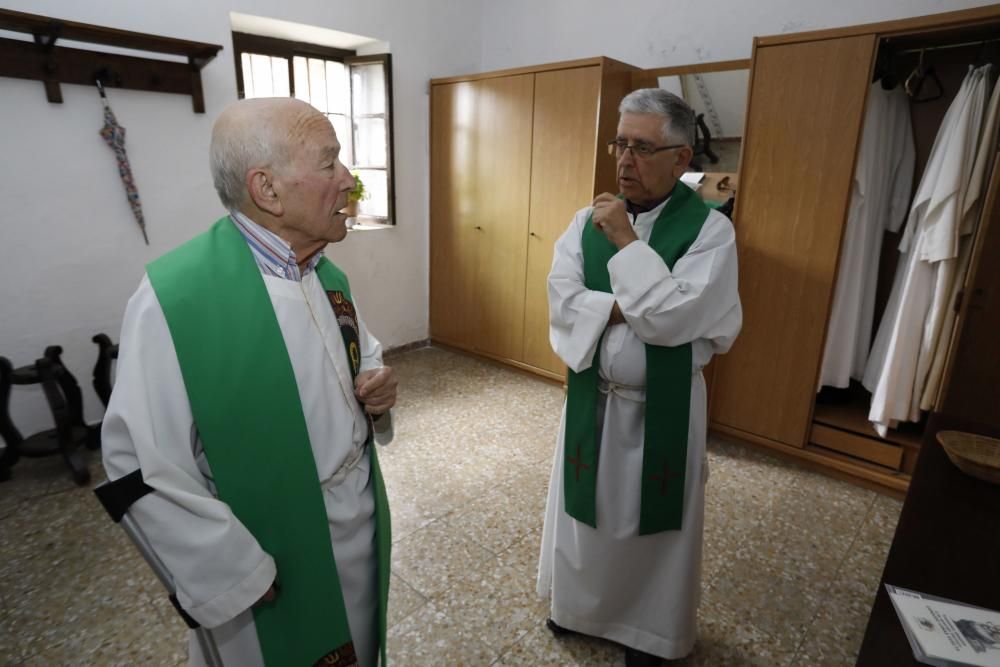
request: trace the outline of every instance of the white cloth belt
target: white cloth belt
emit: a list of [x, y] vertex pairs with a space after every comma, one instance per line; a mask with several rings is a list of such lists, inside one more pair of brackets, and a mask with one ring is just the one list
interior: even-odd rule
[[601, 393], [608, 394], [614, 394], [627, 400], [641, 403], [645, 402], [645, 386], [639, 386], [627, 385], [606, 380], [603, 378], [599, 378], [598, 388]]
[[[614, 394], [624, 399], [636, 402], [645, 403], [646, 386], [628, 385], [607, 380], [599, 376], [598, 388], [601, 393], [608, 394]], [[701, 368], [692, 368], [692, 376], [696, 375], [701, 372]]]
[[337, 486], [343, 483], [349, 473], [360, 464], [367, 449], [367, 445], [363, 444], [359, 446], [355, 446], [351, 454], [340, 468], [331, 476], [321, 483], [321, 488], [325, 491]]

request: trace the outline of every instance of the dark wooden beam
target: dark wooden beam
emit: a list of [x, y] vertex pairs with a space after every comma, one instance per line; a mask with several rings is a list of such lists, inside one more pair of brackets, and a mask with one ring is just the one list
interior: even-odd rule
[[126, 48], [193, 57], [203, 60], [203, 64], [213, 59], [223, 46], [212, 44], [153, 35], [64, 20], [9, 10], [0, 9], [0, 29], [39, 35], [53, 36], [57, 38]]
[[[62, 103], [60, 83], [94, 85], [99, 78], [106, 87], [191, 95], [194, 111], [203, 114], [205, 110], [200, 70], [223, 48], [217, 45], [127, 31], [0, 9], [0, 29], [31, 34], [34, 41], [0, 38], [0, 76], [38, 80], [44, 83], [48, 102]], [[186, 62], [147, 58], [56, 46], [59, 39], [92, 43], [186, 57]]]
[[[200, 72], [187, 63], [167, 61], [53, 46], [49, 52], [43, 52], [30, 42], [19, 40], [0, 38], [0, 76], [45, 81], [47, 93], [53, 85], [57, 95], [49, 94], [49, 102], [62, 102], [57, 86], [62, 83], [94, 86], [99, 77], [105, 87], [191, 95], [201, 99], [201, 90], [194, 91], [194, 82], [200, 83]], [[199, 109], [196, 100], [196, 111], [204, 112], [203, 100]]]

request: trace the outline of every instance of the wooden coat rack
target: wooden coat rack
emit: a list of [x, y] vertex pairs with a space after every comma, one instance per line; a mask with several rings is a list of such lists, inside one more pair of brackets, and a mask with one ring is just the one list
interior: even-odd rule
[[[93, 85], [99, 80], [107, 87], [191, 95], [194, 112], [203, 114], [205, 110], [200, 70], [217, 55], [223, 46], [115, 29], [8, 10], [0, 9], [0, 29], [31, 34], [35, 41], [0, 38], [0, 76], [37, 80], [44, 82], [48, 102], [62, 103], [61, 83]], [[161, 60], [55, 46], [58, 39], [78, 41], [131, 49], [185, 56], [188, 62]]]

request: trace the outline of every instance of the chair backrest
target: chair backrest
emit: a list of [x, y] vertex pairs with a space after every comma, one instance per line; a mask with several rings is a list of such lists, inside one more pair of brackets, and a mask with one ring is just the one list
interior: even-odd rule
[[6, 446], [0, 464], [12, 465], [15, 461], [17, 449], [16, 445], [23, 441], [23, 437], [14, 424], [10, 417], [9, 406], [11, 391], [13, 384], [13, 366], [8, 358], [0, 356], [0, 437]]
[[93, 372], [93, 388], [106, 408], [108, 404], [112, 391], [111, 369], [113, 361], [118, 358], [118, 345], [112, 343], [107, 335], [101, 333], [93, 336], [92, 341], [98, 345], [98, 357]]

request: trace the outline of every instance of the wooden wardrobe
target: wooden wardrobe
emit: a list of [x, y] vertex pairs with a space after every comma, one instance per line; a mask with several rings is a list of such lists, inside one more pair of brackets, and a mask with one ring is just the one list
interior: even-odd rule
[[632, 67], [603, 57], [541, 66], [431, 80], [430, 325], [432, 341], [501, 361], [561, 381], [566, 371], [549, 344], [546, 278], [551, 267], [554, 243], [568, 226], [574, 213], [601, 191], [615, 191], [615, 161], [607, 154], [605, 144], [616, 136], [618, 103], [630, 89]]
[[[842, 419], [816, 406], [816, 392], [867, 96], [879, 48], [967, 46], [1000, 36], [1000, 5], [964, 11], [854, 27], [755, 39], [735, 216], [744, 320], [744, 329], [729, 354], [717, 358], [710, 408], [710, 426], [717, 431], [785, 453], [864, 483], [896, 491], [905, 490], [920, 438], [898, 433], [883, 440], [866, 428], [865, 420]], [[937, 409], [985, 423], [998, 423], [1000, 407], [1000, 283], [997, 266], [1000, 261], [1000, 170], [993, 169], [968, 276], [958, 314]]]

